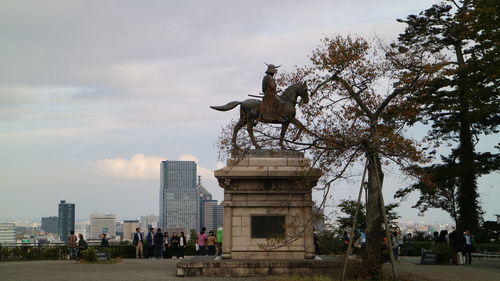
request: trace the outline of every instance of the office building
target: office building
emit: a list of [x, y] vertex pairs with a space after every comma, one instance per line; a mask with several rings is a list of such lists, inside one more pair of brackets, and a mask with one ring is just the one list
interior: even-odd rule
[[217, 200], [203, 200], [203, 207], [201, 215], [202, 220], [201, 225], [206, 227], [207, 231], [216, 230], [217, 228], [216, 215], [215, 211], [216, 213]]
[[214, 207], [214, 229], [216, 229], [220, 226], [224, 224], [223, 223], [224, 209], [222, 205], [217, 205], [215, 206]]
[[106, 234], [108, 238], [114, 238], [116, 235], [116, 219], [115, 215], [111, 214], [94, 214], [90, 216], [90, 239], [99, 239], [103, 233], [107, 233]]
[[159, 217], [155, 215], [149, 215], [147, 216], [141, 216], [140, 219], [140, 226], [146, 233], [151, 227], [156, 228], [158, 227]]
[[84, 237], [86, 239], [88, 239], [90, 236], [90, 226], [89, 221], [82, 221], [84, 222], [79, 222], [75, 223], [75, 235], [77, 235], [81, 233]]
[[13, 244], [16, 243], [16, 230], [15, 223], [0, 223], [0, 243], [3, 245]]
[[71, 203], [66, 203], [66, 200], [61, 200], [59, 204], [58, 213], [58, 232], [59, 236], [63, 242], [66, 242], [70, 231], [75, 231], [75, 204]]
[[188, 234], [191, 229], [197, 229], [198, 224], [197, 209], [198, 196], [196, 186], [196, 163], [193, 161], [162, 161], [160, 175], [160, 212], [159, 210], [160, 227], [165, 231], [171, 232], [176, 231], [176, 232], [183, 231]]
[[208, 229], [206, 225], [204, 213], [205, 213], [205, 201], [211, 201], [212, 199], [212, 195], [201, 183], [201, 176], [198, 176], [198, 181], [197, 190], [198, 196], [197, 201], [198, 199], [197, 206], [198, 206], [197, 213], [197, 218], [198, 222], [197, 229], [199, 232], [204, 225]]
[[50, 233], [58, 233], [58, 217], [54, 216], [49, 216], [51, 217], [42, 217], [41, 221], [42, 223], [41, 229], [45, 232]]
[[[139, 220], [124, 220], [123, 225], [123, 235], [122, 239], [126, 241], [131, 241], [133, 240], [133, 236], [136, 231], [136, 228], [139, 227]], [[144, 232], [142, 229], [141, 232]]]
[[116, 221], [115, 224], [116, 227], [115, 232], [116, 237], [121, 239], [123, 236], [123, 223], [119, 221]]

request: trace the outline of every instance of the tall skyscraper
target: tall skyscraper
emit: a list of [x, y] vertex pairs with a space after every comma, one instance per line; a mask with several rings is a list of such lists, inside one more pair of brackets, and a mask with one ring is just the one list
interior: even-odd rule
[[58, 213], [58, 232], [59, 236], [63, 242], [67, 242], [67, 237], [69, 236], [69, 232], [75, 230], [75, 204], [71, 203], [66, 203], [66, 200], [61, 200], [59, 204]]
[[46, 232], [51, 233], [57, 234], [58, 232], [58, 217], [54, 216], [49, 216], [51, 217], [42, 217], [41, 221], [42, 223], [41, 229]]
[[165, 231], [171, 232], [174, 231], [183, 231], [188, 234], [191, 229], [197, 229], [197, 202], [196, 175], [196, 163], [193, 161], [162, 161], [161, 165], [160, 186], [160, 213], [159, 211], [160, 227]]
[[90, 239], [99, 239], [102, 233], [106, 233], [107, 238], [114, 238], [116, 234], [116, 219], [115, 215], [111, 214], [94, 214], [90, 216]]
[[16, 230], [15, 223], [0, 223], [0, 242], [2, 245], [6, 245], [16, 243]]

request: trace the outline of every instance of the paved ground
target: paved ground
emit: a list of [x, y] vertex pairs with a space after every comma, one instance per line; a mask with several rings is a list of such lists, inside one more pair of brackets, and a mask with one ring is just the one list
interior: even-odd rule
[[[93, 280], [100, 281], [168, 281], [172, 280], [181, 281], [214, 281], [222, 279], [217, 277], [207, 278], [183, 278], [175, 277], [176, 267], [177, 260], [146, 260], [124, 259], [121, 263], [113, 264], [79, 264], [74, 261], [36, 261], [4, 262], [0, 263], [0, 281], [89, 281]], [[244, 280], [260, 281], [265, 278], [248, 278]], [[242, 280], [237, 278], [222, 278], [226, 281], [237, 280]]]
[[[165, 281], [173, 280], [200, 281], [219, 280], [228, 281], [237, 280], [262, 281], [270, 278], [181, 278], [175, 277], [176, 260], [145, 260], [125, 259], [119, 264], [79, 264], [73, 261], [34, 261], [12, 262], [0, 262], [0, 281], [86, 281], [90, 280], [109, 281], [139, 281], [143, 280], [152, 281], [160, 280]], [[440, 265], [418, 265], [419, 258], [403, 257], [397, 267], [398, 271], [403, 275], [408, 274], [418, 277], [417, 280], [440, 281], [500, 281], [500, 260], [495, 260], [476, 262], [471, 265], [464, 266]]]
[[491, 260], [475, 261], [470, 265], [463, 265], [459, 266], [451, 265], [422, 265], [418, 264], [420, 259], [419, 257], [402, 257], [397, 267], [398, 272], [405, 274], [405, 273], [420, 277], [424, 280], [435, 281], [500, 281], [500, 260]]

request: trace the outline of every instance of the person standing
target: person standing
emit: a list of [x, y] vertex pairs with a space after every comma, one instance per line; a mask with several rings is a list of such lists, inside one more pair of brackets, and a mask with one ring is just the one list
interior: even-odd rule
[[197, 235], [198, 255], [206, 255], [206, 242], [208, 237], [206, 233], [205, 234], [206, 228], [204, 227], [202, 227], [202, 229]]
[[461, 239], [455, 229], [453, 229], [453, 230], [449, 235], [450, 246], [451, 246], [453, 250], [451, 258], [452, 260], [452, 264], [456, 265], [460, 265], [461, 263], [461, 254], [459, 255], [461, 251]]
[[361, 251], [365, 251], [364, 250], [366, 247], [366, 230], [364, 231], [360, 231], [360, 237]]
[[70, 231], [70, 234], [67, 239], [67, 246], [69, 251], [70, 259], [74, 259], [77, 260], [77, 238], [73, 231], [74, 230]]
[[83, 234], [80, 233], [78, 236], [79, 240], [78, 241], [78, 259], [82, 258], [81, 257], [81, 252], [85, 250], [87, 250], [88, 246], [87, 242], [84, 239]]
[[187, 242], [184, 232], [180, 232], [179, 243], [179, 259], [183, 259], [185, 254], [185, 250]]
[[179, 237], [178, 237], [176, 232], [173, 232], [170, 242], [170, 244], [172, 251], [172, 257], [173, 259], [177, 259], [179, 255]]
[[154, 256], [154, 228], [150, 228], [148, 233], [146, 237], [146, 241], [147, 245], [148, 253], [149, 258], [153, 258]]
[[171, 251], [172, 252], [170, 241], [170, 238], [168, 232], [165, 232], [164, 235], [163, 242], [164, 240], [163, 251], [163, 257], [167, 259], [173, 258], [172, 257]]
[[314, 227], [313, 232], [313, 240], [315, 251], [315, 255], [320, 255], [320, 250], [319, 245], [320, 247], [320, 241], [318, 233], [316, 229]]
[[391, 237], [392, 247], [394, 258], [397, 261], [399, 258], [399, 246], [398, 235], [397, 231], [394, 231]]
[[217, 254], [218, 256], [222, 255], [222, 250], [223, 232], [223, 225], [222, 225], [217, 228], [216, 236], [216, 240]]
[[143, 251], [143, 245], [142, 241], [143, 241], [142, 233], [140, 233], [140, 228], [138, 227], [136, 228], [136, 232], [134, 235], [133, 239], [133, 243], [135, 247], [136, 253], [136, 259], [143, 258], [144, 258]]
[[344, 230], [343, 235], [343, 246], [344, 252], [346, 252], [348, 248], [349, 244], [349, 235], [346, 230], [345, 232]]
[[213, 232], [214, 231], [210, 231], [208, 236], [207, 239], [207, 251], [209, 256], [214, 256], [216, 253], [216, 238]]
[[107, 236], [106, 233], [102, 233], [101, 246], [101, 248], [108, 248], [109, 246], [109, 242], [107, 238], [105, 237]]
[[158, 228], [155, 235], [154, 236], [154, 254], [155, 258], [160, 259], [162, 259], [162, 251], [164, 239], [163, 234], [160, 228]]
[[471, 264], [472, 253], [473, 249], [473, 245], [474, 241], [473, 242], [474, 237], [471, 235], [469, 230], [467, 230], [464, 232], [465, 244], [465, 264]]

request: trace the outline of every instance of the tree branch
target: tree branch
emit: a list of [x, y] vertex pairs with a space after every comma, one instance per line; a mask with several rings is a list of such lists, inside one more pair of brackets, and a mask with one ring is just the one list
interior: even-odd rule
[[368, 107], [364, 104], [359, 95], [352, 87], [347, 81], [337, 75], [335, 75], [331, 78], [335, 81], [337, 81], [342, 84], [343, 87], [347, 90], [349, 94], [356, 102], [365, 113], [368, 117], [369, 119], [373, 120], [373, 114]]

